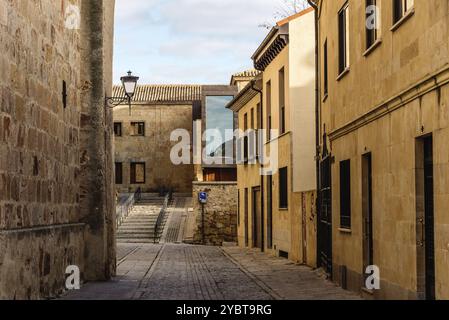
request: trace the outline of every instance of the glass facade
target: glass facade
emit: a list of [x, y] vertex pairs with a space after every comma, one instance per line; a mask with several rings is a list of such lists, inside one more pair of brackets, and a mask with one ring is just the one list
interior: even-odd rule
[[[230, 154], [233, 155], [233, 135], [227, 136], [226, 134], [226, 130], [234, 130], [234, 112], [226, 108], [227, 104], [233, 100], [233, 96], [206, 96], [206, 147], [207, 155], [214, 157], [224, 156], [226, 151], [231, 148]], [[221, 138], [219, 140], [217, 134], [219, 134]]]

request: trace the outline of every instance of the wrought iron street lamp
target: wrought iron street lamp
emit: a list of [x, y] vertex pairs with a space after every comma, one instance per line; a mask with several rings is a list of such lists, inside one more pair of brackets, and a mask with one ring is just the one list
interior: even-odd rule
[[129, 71], [127, 76], [125, 76], [121, 77], [121, 80], [124, 91], [124, 97], [106, 97], [106, 105], [110, 108], [114, 108], [118, 106], [123, 104], [126, 100], [128, 102], [130, 113], [131, 115], [131, 102], [136, 90], [139, 77], [135, 76], [133, 76], [131, 71]]

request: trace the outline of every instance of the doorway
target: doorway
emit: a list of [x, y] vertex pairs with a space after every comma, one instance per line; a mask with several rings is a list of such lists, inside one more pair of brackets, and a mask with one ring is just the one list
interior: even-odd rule
[[435, 240], [434, 201], [434, 172], [433, 149], [433, 139], [431, 135], [417, 140], [416, 176], [417, 192], [416, 198], [417, 200], [417, 231], [418, 283], [418, 292], [427, 300], [436, 300], [435, 277]]
[[318, 221], [318, 228], [317, 232], [318, 242], [318, 266], [324, 269], [325, 272], [332, 278], [332, 206], [331, 168], [332, 160], [331, 156], [327, 156], [320, 164], [320, 179], [319, 202], [320, 207]]
[[258, 248], [262, 250], [263, 241], [262, 240], [262, 223], [261, 200], [261, 191], [260, 187], [256, 187], [252, 189], [252, 206], [253, 210], [252, 214], [253, 218], [253, 247]]
[[245, 247], [249, 247], [249, 225], [248, 227], [249, 219], [249, 192], [248, 188], [245, 188], [244, 193], [244, 215], [245, 241]]
[[365, 276], [365, 281], [368, 276], [366, 273], [367, 267], [374, 265], [373, 229], [372, 194], [372, 157], [371, 153], [369, 153], [362, 156], [362, 204], [363, 226], [363, 268], [362, 272]]
[[273, 196], [272, 198], [273, 192], [273, 178], [270, 174], [267, 178], [267, 245], [268, 249], [272, 249], [273, 247]]

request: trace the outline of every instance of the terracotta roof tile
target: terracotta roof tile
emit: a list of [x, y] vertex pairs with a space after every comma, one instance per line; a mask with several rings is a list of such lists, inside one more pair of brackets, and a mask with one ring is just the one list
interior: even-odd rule
[[253, 78], [260, 74], [260, 71], [253, 69], [249, 70], [248, 70], [234, 74], [233, 75], [234, 78], [239, 77], [251, 77]]
[[[202, 89], [202, 85], [138, 85], [136, 91], [133, 101], [138, 102], [190, 102], [198, 100], [201, 100]], [[123, 87], [118, 85], [113, 87], [113, 96], [118, 97], [124, 96], [124, 91]]]

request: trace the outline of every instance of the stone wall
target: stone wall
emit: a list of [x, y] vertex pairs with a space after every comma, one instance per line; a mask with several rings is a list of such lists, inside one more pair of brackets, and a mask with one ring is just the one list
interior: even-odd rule
[[203, 244], [202, 212], [201, 205], [198, 201], [198, 194], [201, 192], [208, 192], [208, 202], [204, 207], [204, 244], [209, 245], [221, 246], [225, 242], [237, 242], [237, 210], [238, 194], [237, 183], [229, 182], [205, 183], [207, 182], [197, 182], [193, 184], [193, 213], [195, 216], [196, 225], [194, 233], [194, 244]]
[[[112, 123], [105, 118], [104, 96], [111, 78], [112, 25], [114, 1], [96, 1], [84, 0], [62, 1], [43, 0], [29, 1], [0, 1], [0, 131], [0, 298], [24, 299], [49, 297], [60, 292], [65, 281], [65, 268], [72, 264], [78, 265], [84, 275], [90, 274], [92, 279], [103, 279], [113, 274], [113, 262], [109, 255], [113, 230], [107, 227], [107, 220], [114, 216], [112, 197], [112, 179], [107, 158], [111, 158], [112, 146], [105, 134], [111, 130]], [[65, 15], [68, 5], [81, 9], [81, 28], [68, 28]], [[103, 250], [91, 249], [91, 234], [102, 234], [94, 240]], [[67, 89], [66, 106], [63, 97], [63, 82]], [[91, 272], [83, 266], [95, 269], [99, 272]], [[95, 194], [91, 192], [93, 188], [100, 189]], [[102, 64], [93, 68], [100, 59]], [[96, 152], [104, 157], [95, 157]]]
[[81, 58], [80, 63], [81, 79], [80, 102], [81, 106], [80, 125], [80, 192], [80, 220], [87, 225], [85, 258], [86, 256], [85, 280], [106, 280], [114, 275], [116, 263], [115, 247], [115, 229], [116, 225], [113, 169], [113, 123], [112, 110], [105, 105], [105, 95], [112, 96], [112, 51], [113, 37], [114, 1], [105, 0], [99, 1], [83, 0], [81, 8], [81, 40], [80, 47]]
[[[117, 107], [114, 111], [114, 121], [122, 124], [122, 137], [115, 137], [115, 161], [123, 164], [123, 183], [117, 186], [118, 192], [134, 192], [140, 186], [144, 192], [158, 192], [162, 189], [171, 189], [175, 192], [191, 194], [192, 190], [192, 182], [194, 178], [194, 170], [193, 165], [187, 164], [174, 165], [170, 158], [172, 147], [179, 143], [170, 141], [172, 132], [179, 129], [186, 130], [192, 138], [192, 105], [186, 104], [156, 105], [134, 104], [130, 116], [128, 106]], [[130, 175], [131, 162], [143, 162], [146, 166], [145, 183], [137, 185], [131, 184]], [[130, 136], [131, 122], [145, 122], [145, 136]]]

